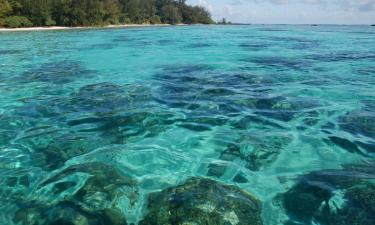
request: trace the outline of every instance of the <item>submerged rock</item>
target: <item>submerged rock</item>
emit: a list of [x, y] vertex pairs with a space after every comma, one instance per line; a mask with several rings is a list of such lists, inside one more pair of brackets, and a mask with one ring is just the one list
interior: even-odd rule
[[174, 187], [168, 188], [160, 192], [155, 193], [151, 193], [148, 199], [148, 213], [145, 217], [139, 224], [142, 225], [195, 225], [201, 224], [212, 225], [262, 225], [261, 212], [261, 203], [254, 197], [250, 194], [234, 186], [225, 185], [209, 179], [201, 178], [192, 178], [187, 180], [184, 184]]
[[340, 128], [352, 134], [357, 135], [361, 135], [373, 138], [375, 137], [375, 114], [373, 111], [365, 110], [358, 110], [360, 111], [355, 111], [351, 112], [340, 118], [339, 122], [340, 126]]
[[24, 100], [24, 104], [14, 110], [14, 115], [9, 115], [0, 122], [2, 126], [0, 133], [8, 132], [9, 137], [0, 138], [0, 144], [7, 144], [13, 136], [8, 130], [12, 130], [17, 138], [16, 142], [27, 146], [33, 149], [31, 156], [37, 166], [50, 170], [59, 168], [68, 160], [80, 155], [86, 154], [97, 148], [110, 144], [123, 144], [131, 139], [150, 137], [154, 136], [167, 129], [174, 123], [174, 114], [154, 105], [149, 89], [141, 85], [119, 85], [111, 83], [98, 83], [84, 86], [77, 91], [65, 96], [45, 96]]
[[92, 213], [85, 210], [76, 205], [71, 202], [62, 202], [54, 206], [42, 205], [32, 202], [31, 203], [19, 204], [19, 209], [16, 213], [14, 217], [14, 222], [18, 224], [27, 225], [128, 225], [124, 217], [119, 210], [115, 209], [107, 209], [99, 211]]
[[340, 117], [338, 121], [338, 124], [341, 130], [348, 132], [354, 136], [352, 144], [347, 141], [349, 140], [337, 139], [333, 140], [335, 144], [346, 149], [351, 152], [356, 152], [362, 155], [369, 156], [375, 152], [375, 144], [374, 140], [375, 136], [375, 115], [374, 111], [375, 109], [375, 105], [374, 101], [363, 101], [364, 105], [362, 109], [352, 111]]
[[235, 77], [230, 75], [217, 74], [211, 73], [211, 67], [200, 65], [193, 65], [191, 66], [182, 66], [178, 67], [174, 66], [163, 68], [163, 72], [155, 75], [155, 80], [157, 81], [157, 85], [154, 91], [153, 95], [156, 101], [171, 107], [197, 111], [201, 112], [205, 111], [203, 115], [210, 115], [210, 113], [227, 112], [227, 110], [232, 111], [239, 111], [236, 109], [229, 107], [231, 99], [238, 95], [236, 88], [241, 84], [234, 81]]
[[[25, 133], [29, 135], [19, 140], [17, 142], [34, 149], [30, 154], [31, 162], [33, 165], [44, 169], [45, 170], [54, 170], [62, 167], [66, 161], [78, 156], [83, 155], [107, 144], [111, 144], [109, 140], [102, 139], [95, 136], [84, 133], [63, 133], [67, 130], [51, 129], [47, 127], [39, 129], [37, 133]], [[35, 128], [34, 131], [37, 131]]]
[[[54, 175], [50, 178], [39, 184], [38, 190], [39, 196], [44, 196], [44, 198], [32, 201], [24, 201], [21, 205], [18, 201], [17, 205], [19, 209], [14, 216], [14, 222], [24, 224], [41, 224], [45, 225], [60, 224], [83, 225], [127, 225], [125, 217], [117, 205], [121, 198], [125, 197], [128, 201], [130, 206], [134, 203], [138, 194], [138, 189], [136, 181], [122, 174], [114, 167], [101, 163], [83, 163], [85, 164], [74, 165], [69, 167]], [[45, 198], [49, 199], [47, 202]]]
[[[128, 113], [132, 110], [141, 109], [144, 107], [148, 106], [151, 101], [150, 93], [148, 89], [139, 85], [132, 85], [124, 86], [111, 83], [98, 83], [81, 87], [78, 91], [74, 92], [69, 95], [51, 96], [43, 96], [27, 99], [23, 99], [23, 106], [19, 107], [15, 110], [15, 115], [30, 118], [52, 118], [58, 121], [65, 121], [85, 119], [87, 120], [98, 117], [112, 117]], [[71, 122], [72, 125], [76, 125], [76, 122]], [[92, 121], [96, 123], [101, 121]]]
[[[35, 168], [8, 168], [4, 169], [2, 165], [0, 168], [1, 173], [0, 182], [0, 205], [5, 204], [9, 202], [15, 201], [19, 201], [21, 202], [25, 200], [25, 196], [33, 190], [35, 182], [43, 172]], [[8, 160], [1, 157], [3, 162]], [[1, 218], [0, 221], [1, 224]]]
[[[138, 189], [136, 181], [131, 178], [120, 173], [118, 170], [111, 166], [101, 163], [85, 163], [83, 164], [71, 166], [40, 184], [40, 188], [47, 188], [47, 190], [52, 190], [53, 194], [60, 194], [72, 188], [74, 190], [74, 194], [69, 196], [64, 197], [64, 199], [68, 199], [88, 210], [94, 210], [103, 209], [116, 203], [121, 196], [126, 197], [129, 201], [130, 204], [134, 204], [138, 194]], [[73, 177], [78, 175], [78, 181], [76, 178], [69, 181], [69, 177]], [[85, 181], [83, 187], [79, 182]], [[88, 178], [85, 180], [85, 176]]]
[[314, 222], [324, 225], [354, 225], [352, 224], [368, 225], [375, 224], [375, 185], [373, 182], [375, 178], [375, 165], [373, 161], [370, 165], [346, 165], [342, 170], [326, 170], [313, 172], [303, 176], [298, 180], [297, 184], [288, 191], [282, 195], [282, 200], [284, 207], [290, 218], [289, 224], [310, 224]]
[[351, 153], [356, 153], [361, 155], [365, 155], [359, 148], [356, 144], [349, 140], [345, 138], [333, 136], [331, 136], [327, 138], [329, 139], [324, 140], [326, 141], [324, 142], [331, 142], [340, 147], [346, 150]]
[[[314, 111], [323, 104], [318, 100], [307, 98], [290, 98], [280, 95], [271, 95], [272, 89], [278, 81], [266, 76], [255, 75], [246, 73], [232, 73], [217, 71], [213, 68], [203, 65], [179, 66], [163, 67], [163, 72], [155, 75], [156, 84], [153, 90], [153, 96], [155, 100], [172, 108], [178, 108], [184, 111], [187, 116], [187, 120], [196, 117], [197, 115], [214, 117], [219, 116], [226, 116], [231, 118], [239, 115], [243, 115], [243, 112], [252, 112], [260, 117], [268, 118], [285, 122], [292, 120], [296, 114]], [[206, 130], [205, 125], [212, 126], [214, 124], [207, 124], [203, 122], [195, 125], [202, 131]]]
[[149, 88], [139, 85], [132, 85], [122, 86], [110, 83], [100, 83], [82, 87], [77, 93], [72, 94], [69, 98], [67, 103], [71, 108], [71, 117], [68, 118], [67, 124], [80, 132], [99, 132], [103, 138], [117, 144], [123, 144], [127, 138], [135, 136], [143, 137], [141, 135], [151, 136], [167, 128], [170, 123], [169, 118], [174, 117], [170, 113], [154, 106]]
[[[237, 162], [242, 165], [242, 164], [248, 169], [254, 171], [258, 171], [263, 169], [271, 164], [276, 161], [278, 156], [283, 149], [291, 142], [291, 137], [283, 134], [276, 135], [268, 134], [259, 131], [257, 135], [247, 134], [242, 134], [241, 138], [235, 143], [230, 143], [225, 150], [220, 153], [220, 160], [224, 161], [233, 162]], [[208, 172], [208, 176], [220, 177], [223, 176], [226, 170], [226, 166], [221, 164], [219, 165], [214, 164], [210, 164]]]
[[43, 64], [39, 67], [26, 72], [18, 78], [21, 82], [46, 82], [54, 84], [63, 84], [71, 82], [79, 79], [86, 78], [90, 78], [94, 76], [94, 71], [86, 69], [81, 62], [74, 61], [70, 61], [66, 60], [67, 61], [52, 62]]
[[[361, 109], [354, 110], [347, 113], [339, 117], [336, 123], [329, 122], [322, 127], [324, 133], [328, 134], [328, 137], [323, 140], [329, 144], [334, 144], [348, 151], [348, 152], [358, 154], [367, 157], [371, 157], [374, 152], [375, 154], [375, 140], [374, 142], [375, 134], [375, 112], [374, 114], [375, 106], [375, 101], [369, 100], [362, 100], [361, 103], [363, 104]], [[347, 134], [337, 135], [337, 129], [348, 133]]]
[[145, 104], [151, 100], [151, 96], [149, 90], [143, 86], [137, 85], [131, 85], [123, 86], [112, 83], [106, 82], [104, 83], [99, 83], [88, 85], [82, 87], [75, 93], [70, 96], [70, 103], [74, 110], [79, 112], [83, 111], [88, 112], [94, 112], [101, 113], [114, 112], [117, 110], [132, 109], [140, 106]]

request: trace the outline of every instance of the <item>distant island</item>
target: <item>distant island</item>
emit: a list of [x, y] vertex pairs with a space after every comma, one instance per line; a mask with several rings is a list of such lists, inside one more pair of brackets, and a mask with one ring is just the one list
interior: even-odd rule
[[223, 25], [232, 24], [232, 22], [226, 20], [226, 18], [222, 18], [222, 20], [217, 22], [217, 24]]
[[61, 26], [68, 27], [91, 26], [102, 26], [126, 24], [208, 24], [214, 23], [209, 12], [205, 8], [198, 6], [191, 6], [186, 3], [186, 0], [0, 0], [0, 27], [10, 28], [31, 27], [40, 27]]

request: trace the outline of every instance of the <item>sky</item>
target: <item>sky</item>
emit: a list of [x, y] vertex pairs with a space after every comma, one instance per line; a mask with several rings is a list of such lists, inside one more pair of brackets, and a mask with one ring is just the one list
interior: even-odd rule
[[375, 0], [187, 0], [190, 4], [203, 6], [209, 10], [215, 20], [225, 18], [232, 22], [250, 23], [259, 24], [375, 24]]

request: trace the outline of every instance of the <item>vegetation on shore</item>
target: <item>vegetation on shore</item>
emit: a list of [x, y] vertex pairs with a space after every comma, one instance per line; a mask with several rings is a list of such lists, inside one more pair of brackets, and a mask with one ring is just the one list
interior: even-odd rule
[[41, 26], [99, 26], [121, 24], [176, 24], [180, 23], [191, 24], [198, 24], [196, 23], [208, 24], [213, 23], [210, 13], [204, 8], [199, 6], [191, 6], [186, 4], [186, 0], [0, 0], [0, 27], [7, 27], [11, 28]]
[[226, 18], [222, 18], [222, 20], [217, 22], [217, 24], [223, 25], [232, 24], [232, 22], [226, 20]]

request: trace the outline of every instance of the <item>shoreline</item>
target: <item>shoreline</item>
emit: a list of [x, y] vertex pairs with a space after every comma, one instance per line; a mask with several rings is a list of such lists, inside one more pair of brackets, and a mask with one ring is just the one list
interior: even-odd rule
[[68, 30], [89, 29], [101, 29], [118, 28], [122, 28], [143, 27], [151, 27], [172, 26], [186, 26], [189, 24], [178, 24], [174, 25], [170, 24], [124, 24], [122, 25], [114, 25], [100, 26], [96, 26], [68, 27], [61, 26], [41, 27], [34, 27], [14, 28], [0, 28], [0, 32], [10, 32], [15, 31], [13, 32], [20, 31], [47, 31]]
[[[204, 25], [202, 24], [123, 24], [119, 25], [115, 25], [97, 26], [85, 26], [69, 27], [61, 26], [39, 27], [34, 27], [12, 28], [4, 28], [0, 27], [0, 33], [3, 32], [8, 32], [29, 31], [47, 31], [70, 30], [78, 30], [101, 29], [105, 29], [126, 28], [149, 27], [154, 27], [177, 26], [185, 26], [200, 25]], [[226, 25], [224, 26], [230, 25], [234, 26], [239, 25], [248, 25], [246, 26], [253, 25], [268, 25], [281, 26], [285, 25], [306, 26], [331, 26], [329, 25], [338, 26], [370, 26], [374, 27], [375, 25], [375, 24], [357, 24], [347, 25], [341, 24], [343, 25], [333, 24], [255, 24], [237, 23], [233, 23], [231, 24], [208, 24], [211, 25]]]

